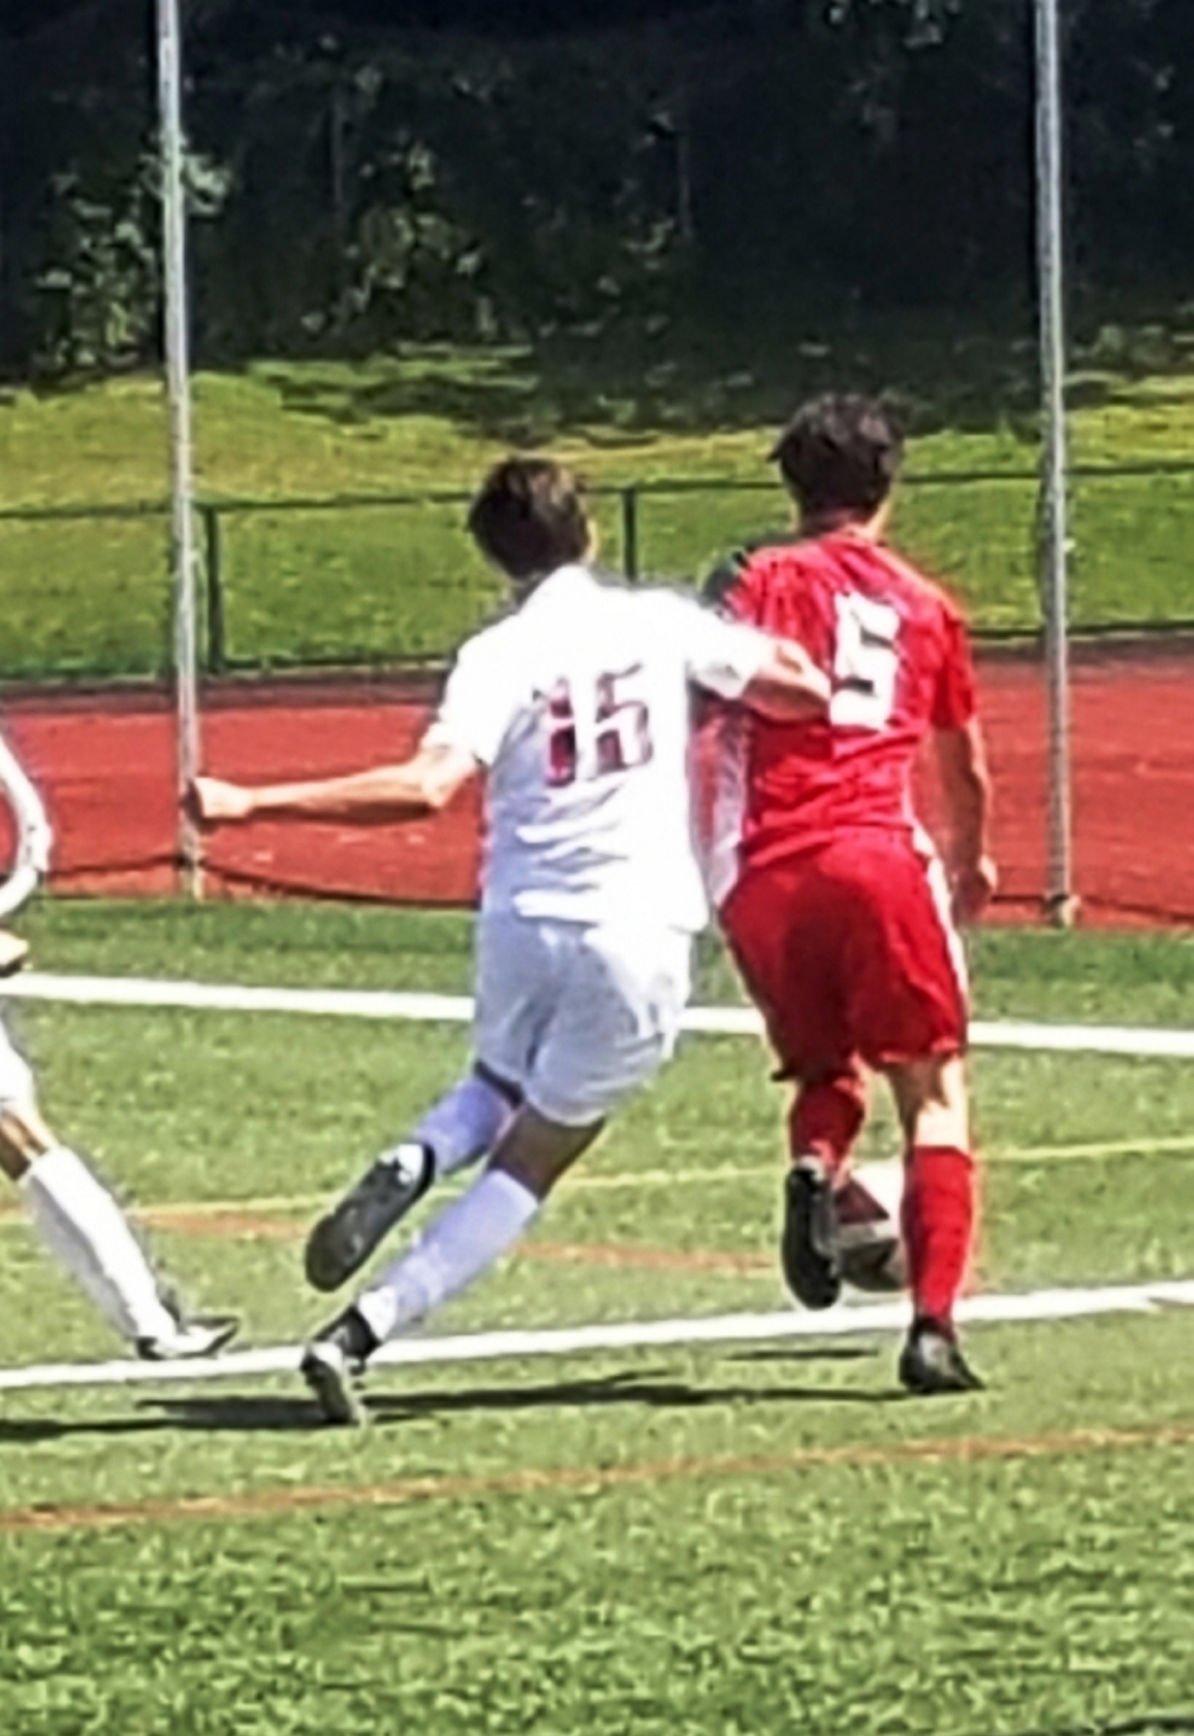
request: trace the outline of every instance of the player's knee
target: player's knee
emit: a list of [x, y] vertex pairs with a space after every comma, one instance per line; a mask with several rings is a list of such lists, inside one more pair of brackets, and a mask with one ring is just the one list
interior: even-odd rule
[[516, 1118], [494, 1154], [492, 1164], [517, 1180], [540, 1200], [546, 1199], [562, 1176], [597, 1137], [604, 1123], [600, 1120], [590, 1124], [576, 1125], [556, 1121], [529, 1107], [525, 1107]]
[[964, 1150], [969, 1147], [969, 1103], [964, 1060], [958, 1053], [925, 1058], [891, 1067], [889, 1075], [904, 1136], [908, 1147], [920, 1145], [949, 1146]]

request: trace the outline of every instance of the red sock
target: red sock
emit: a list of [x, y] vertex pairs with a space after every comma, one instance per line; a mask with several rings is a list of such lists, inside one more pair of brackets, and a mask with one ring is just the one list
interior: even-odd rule
[[902, 1223], [915, 1313], [949, 1325], [953, 1309], [964, 1283], [972, 1245], [975, 1215], [975, 1175], [972, 1157], [961, 1149], [918, 1145], [908, 1154], [902, 1210]]
[[794, 1161], [811, 1152], [818, 1157], [835, 1173], [844, 1163], [860, 1130], [865, 1112], [865, 1086], [860, 1076], [851, 1070], [802, 1085], [792, 1106], [789, 1122], [790, 1149]]

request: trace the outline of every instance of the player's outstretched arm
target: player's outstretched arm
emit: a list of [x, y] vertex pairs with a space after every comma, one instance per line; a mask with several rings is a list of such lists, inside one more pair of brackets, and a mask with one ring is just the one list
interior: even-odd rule
[[455, 747], [433, 746], [421, 748], [410, 760], [357, 773], [310, 781], [247, 786], [209, 777], [196, 778], [188, 795], [192, 816], [202, 825], [229, 824], [264, 818], [329, 820], [355, 824], [382, 824], [414, 819], [439, 811], [480, 768], [472, 756]]
[[934, 737], [948, 832], [946, 859], [953, 889], [954, 915], [959, 922], [973, 921], [980, 916], [996, 890], [997, 871], [989, 848], [991, 789], [982, 730], [976, 719], [959, 727], [938, 729]]
[[776, 721], [803, 721], [827, 714], [831, 695], [831, 682], [802, 646], [791, 640], [774, 640], [769, 658], [743, 690], [740, 700], [751, 709]]
[[684, 646], [687, 677], [694, 685], [723, 699], [735, 701], [778, 721], [797, 721], [826, 714], [831, 696], [831, 682], [800, 643], [768, 634], [755, 626], [728, 619], [687, 599], [658, 592], [651, 605], [661, 613], [660, 630]]

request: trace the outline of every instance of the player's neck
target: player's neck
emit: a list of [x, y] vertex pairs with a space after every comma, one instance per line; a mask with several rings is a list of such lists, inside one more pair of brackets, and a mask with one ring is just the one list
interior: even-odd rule
[[543, 573], [531, 575], [511, 582], [510, 592], [515, 608], [520, 607], [530, 599], [541, 587], [559, 573], [580, 568], [587, 571], [589, 561], [567, 561]]
[[882, 542], [888, 514], [881, 511], [868, 518], [860, 518], [851, 512], [823, 513], [804, 516], [799, 521], [799, 533], [803, 538], [816, 539], [832, 535], [849, 536], [868, 543]]
[[530, 576], [512, 583], [510, 592], [515, 608], [520, 607], [530, 599], [553, 574], [543, 573]]

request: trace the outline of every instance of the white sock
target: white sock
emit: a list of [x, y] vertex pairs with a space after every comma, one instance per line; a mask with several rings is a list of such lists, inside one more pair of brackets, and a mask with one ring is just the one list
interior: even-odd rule
[[458, 1082], [429, 1110], [409, 1136], [409, 1141], [431, 1150], [437, 1179], [451, 1174], [492, 1150], [512, 1120], [515, 1110], [506, 1097], [478, 1075], [472, 1074]]
[[528, 1188], [503, 1171], [489, 1169], [463, 1194], [436, 1217], [406, 1255], [389, 1266], [355, 1304], [380, 1342], [415, 1322], [482, 1274], [518, 1239], [537, 1214], [541, 1202]]
[[34, 1223], [50, 1254], [65, 1268], [114, 1330], [128, 1340], [159, 1337], [175, 1330], [175, 1322], [159, 1296], [155, 1275], [120, 1206], [75, 1152], [58, 1145], [33, 1161], [19, 1183]]

